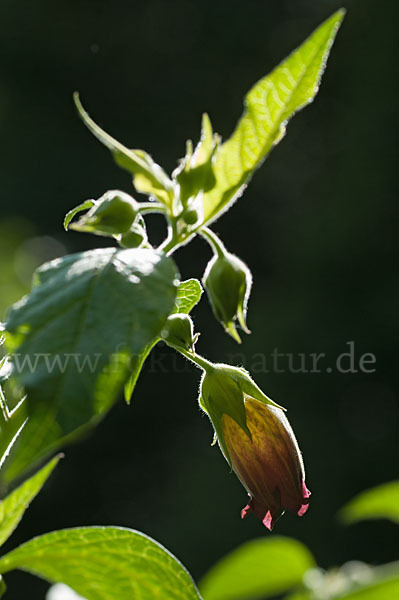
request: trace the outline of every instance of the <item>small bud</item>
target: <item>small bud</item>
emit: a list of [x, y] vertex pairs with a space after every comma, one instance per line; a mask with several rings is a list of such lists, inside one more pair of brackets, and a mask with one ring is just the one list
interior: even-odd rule
[[227, 332], [240, 344], [241, 340], [236, 330], [235, 321], [237, 319], [241, 327], [246, 333], [250, 333], [246, 323], [246, 318], [247, 306], [252, 284], [252, 275], [245, 263], [233, 254], [227, 252], [223, 255], [215, 255], [208, 264], [203, 277], [203, 283], [208, 295], [209, 300], [216, 318], [221, 322]]
[[199, 212], [195, 209], [190, 209], [183, 213], [183, 218], [186, 224], [189, 225], [195, 225], [198, 221], [200, 217]]
[[162, 339], [169, 345], [172, 347], [182, 348], [185, 350], [189, 350], [194, 351], [194, 346], [198, 338], [199, 334], [194, 335], [193, 330], [193, 323], [189, 315], [182, 313], [178, 313], [169, 316], [167, 320], [164, 328], [161, 334]]
[[270, 531], [275, 521], [283, 510], [287, 509], [302, 516], [308, 508], [310, 493], [303, 482], [305, 477], [303, 463], [296, 439], [282, 408], [277, 405], [261, 391], [245, 370], [221, 364], [215, 364], [205, 372], [201, 384], [200, 403], [211, 419], [221, 449], [225, 457], [248, 492], [251, 500], [241, 513], [243, 519], [251, 508]]
[[125, 233], [129, 231], [138, 213], [139, 208], [137, 202], [129, 195], [121, 191], [113, 190], [105, 193], [101, 198], [97, 200], [92, 208], [75, 223], [70, 226], [77, 231], [90, 232], [99, 235], [111, 236]]

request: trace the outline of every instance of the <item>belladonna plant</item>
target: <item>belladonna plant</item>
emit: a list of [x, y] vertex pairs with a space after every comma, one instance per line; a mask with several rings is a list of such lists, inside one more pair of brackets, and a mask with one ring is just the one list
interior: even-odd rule
[[[128, 404], [145, 361], [154, 346], [162, 340], [203, 369], [199, 403], [210, 419], [222, 453], [251, 497], [241, 516], [252, 510], [269, 531], [284, 509], [302, 516], [310, 505], [303, 464], [296, 439], [283, 409], [264, 394], [243, 368], [210, 362], [195, 352], [197, 337], [189, 313], [201, 298], [202, 286], [197, 279], [182, 281], [173, 254], [198, 236], [207, 241], [213, 254], [204, 272], [203, 283], [216, 318], [235, 341], [240, 342], [236, 325], [249, 334], [246, 318], [252, 278], [249, 266], [228, 250], [210, 226], [240, 198], [256, 169], [284, 135], [289, 119], [313, 100], [318, 90], [329, 52], [344, 14], [339, 10], [317, 29], [307, 40], [273, 71], [254, 85], [246, 96], [244, 112], [231, 136], [223, 143], [205, 114], [198, 144], [187, 141], [185, 156], [169, 176], [146, 151], [129, 149], [100, 128], [85, 111], [76, 94], [74, 103], [87, 128], [110, 150], [117, 164], [130, 173], [135, 195], [112, 189], [97, 199], [89, 199], [67, 212], [63, 227], [107, 238], [109, 246], [58, 258], [41, 266], [35, 273], [31, 293], [12, 306], [7, 313], [5, 326], [0, 325], [0, 344], [4, 338], [9, 356], [0, 361], [0, 381], [13, 379], [6, 392], [23, 390], [23, 401], [12, 398], [9, 408], [0, 387], [0, 465], [12, 445], [12, 454], [0, 473], [7, 485], [35, 467], [39, 461], [100, 421], [123, 392]], [[1, 575], [13, 568], [24, 568], [53, 581], [63, 581], [89, 600], [130, 600], [135, 596], [195, 599], [199, 597], [190, 576], [162, 548], [135, 531], [100, 527], [49, 533], [33, 540], [0, 558], [0, 597], [5, 588]], [[9, 537], [26, 507], [57, 463], [56, 458], [1, 503], [0, 544]], [[150, 213], [159, 213], [166, 219], [167, 235], [160, 245], [154, 248], [146, 219]], [[137, 590], [144, 580], [145, 594]]]

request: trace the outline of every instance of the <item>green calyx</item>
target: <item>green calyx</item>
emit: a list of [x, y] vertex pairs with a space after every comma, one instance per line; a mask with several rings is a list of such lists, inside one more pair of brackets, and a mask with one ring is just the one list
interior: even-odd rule
[[186, 147], [186, 154], [180, 165], [174, 172], [173, 177], [179, 185], [180, 189], [180, 200], [183, 207], [185, 208], [189, 206], [191, 200], [195, 198], [199, 193], [210, 191], [215, 186], [216, 182], [213, 170], [213, 166], [214, 158], [220, 145], [220, 137], [213, 132], [211, 123], [207, 114], [204, 114], [202, 120], [201, 137], [199, 142], [194, 151], [191, 140], [188, 141]]
[[208, 264], [203, 277], [203, 284], [207, 292], [209, 300], [215, 316], [221, 323], [227, 332], [240, 344], [241, 340], [236, 328], [235, 321], [237, 320], [244, 332], [250, 333], [246, 323], [246, 318], [247, 306], [252, 284], [252, 275], [245, 263], [236, 256], [226, 251], [222, 253], [219, 251], [211, 260]]
[[139, 211], [139, 205], [131, 196], [123, 192], [117, 190], [113, 190], [105, 193], [102, 197], [95, 201], [89, 211], [85, 214], [76, 222], [71, 224], [70, 228], [77, 231], [93, 233], [97, 235], [108, 236], [113, 236], [128, 233], [137, 216]]
[[200, 404], [203, 409], [210, 417], [222, 451], [231, 467], [231, 462], [224, 437], [222, 418], [224, 413], [232, 418], [245, 432], [251, 439], [251, 434], [246, 421], [245, 398], [249, 396], [266, 404], [282, 408], [265, 395], [244, 369], [223, 364], [213, 364], [211, 369], [206, 369], [201, 380], [200, 395]]

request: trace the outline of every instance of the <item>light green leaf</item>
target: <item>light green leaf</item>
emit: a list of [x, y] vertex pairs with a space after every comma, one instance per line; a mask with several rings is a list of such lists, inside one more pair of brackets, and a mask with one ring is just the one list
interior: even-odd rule
[[195, 305], [200, 301], [201, 297], [203, 291], [200, 282], [196, 279], [190, 279], [180, 283], [177, 292], [175, 304], [175, 308], [173, 312], [178, 313], [184, 313], [189, 314]]
[[[177, 293], [173, 313], [184, 313], [189, 314], [194, 306], [199, 302], [202, 294], [202, 288], [200, 282], [195, 279], [190, 279], [180, 283], [177, 289]], [[141, 354], [132, 357], [131, 364], [131, 374], [125, 386], [125, 401], [129, 404], [140, 373], [145, 361], [153, 348], [160, 341], [160, 337], [157, 337], [149, 344]]]
[[129, 529], [113, 527], [88, 527], [62, 530], [40, 536], [24, 544], [0, 559], [0, 572], [4, 573], [16, 568], [24, 570], [44, 578], [51, 582], [63, 582], [88, 600], [198, 600], [200, 596], [190, 575], [178, 560], [159, 544], [141, 533]]
[[0, 501], [0, 547], [8, 539], [19, 523], [25, 511], [28, 507], [30, 503], [39, 492], [57, 464], [61, 456], [57, 456], [48, 463], [37, 473], [8, 495], [4, 500]]
[[116, 400], [128, 376], [130, 356], [140, 355], [150, 342], [158, 336], [175, 303], [177, 270], [174, 261], [150, 249], [126, 249], [104, 248], [64, 257], [43, 265], [36, 273], [32, 293], [12, 307], [8, 314], [7, 327], [7, 343], [13, 352], [12, 357], [15, 378], [26, 389], [28, 422], [21, 436], [18, 448], [19, 460], [14, 459], [9, 471], [13, 477], [33, 459], [57, 446], [63, 437], [74, 433], [77, 428], [97, 422]]
[[74, 216], [80, 212], [90, 209], [94, 205], [94, 201], [92, 200], [87, 200], [69, 211], [65, 216], [63, 226], [64, 224], [64, 229], [67, 231], [70, 223]]
[[281, 537], [274, 537], [267, 539], [257, 539], [244, 544], [223, 558], [206, 574], [200, 583], [199, 587], [204, 600], [233, 600], [265, 598], [286, 592], [300, 583], [305, 572], [316, 564], [309, 550], [301, 543], [293, 539]]
[[393, 481], [378, 486], [363, 492], [358, 495], [342, 508], [339, 513], [339, 517], [342, 522], [349, 524], [359, 521], [369, 519], [389, 519], [399, 525], [399, 481]]
[[344, 10], [339, 10], [326, 21], [295, 51], [266, 77], [262, 79], [251, 89], [246, 97], [244, 113], [231, 137], [223, 144], [216, 158], [213, 168], [217, 183], [211, 191], [204, 195], [204, 223], [210, 223], [223, 213], [242, 193], [247, 183], [256, 169], [260, 166], [269, 152], [284, 136], [286, 124], [293, 115], [312, 101], [317, 93], [321, 77], [325, 68], [328, 55], [340, 24], [344, 16]]
[[150, 155], [141, 150], [132, 150], [127, 148], [99, 127], [90, 117], [83, 107], [79, 99], [79, 95], [75, 92], [74, 99], [79, 115], [85, 124], [95, 137], [110, 150], [117, 164], [128, 171], [133, 174], [133, 180], [135, 187], [138, 192], [153, 196], [166, 205], [171, 206], [174, 196], [174, 184], [160, 166], [154, 162]]

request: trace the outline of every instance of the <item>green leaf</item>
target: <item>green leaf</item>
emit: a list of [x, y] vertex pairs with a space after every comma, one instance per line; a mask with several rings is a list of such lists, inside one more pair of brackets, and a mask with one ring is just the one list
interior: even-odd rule
[[3, 578], [0, 575], [0, 599], [3, 596], [6, 591], [6, 585]]
[[80, 212], [90, 209], [95, 204], [93, 200], [87, 200], [69, 211], [66, 215], [64, 219], [64, 223], [63, 224], [65, 231], [67, 231], [70, 223], [74, 216]]
[[16, 568], [22, 569], [46, 579], [51, 582], [63, 582], [88, 600], [154, 600], [155, 598], [173, 600], [198, 600], [200, 596], [190, 575], [180, 562], [164, 548], [152, 539], [138, 532], [129, 529], [113, 527], [88, 527], [62, 530], [40, 536], [24, 544], [0, 559], [0, 572], [4, 573]]
[[344, 10], [339, 10], [326, 21], [294, 52], [267, 76], [259, 81], [249, 92], [245, 100], [245, 110], [233, 134], [222, 146], [216, 158], [213, 168], [217, 183], [211, 191], [204, 195], [204, 223], [211, 222], [227, 209], [242, 193], [246, 184], [270, 151], [284, 136], [286, 124], [293, 115], [312, 101], [317, 93], [321, 77], [325, 68], [328, 55], [340, 24], [344, 16]]
[[72, 434], [79, 427], [96, 423], [116, 400], [128, 376], [130, 356], [140, 355], [150, 342], [158, 336], [175, 303], [177, 268], [172, 260], [150, 249], [126, 249], [105, 248], [67, 256], [44, 265], [35, 273], [33, 291], [10, 309], [7, 325], [7, 343], [13, 352], [12, 361], [15, 377], [27, 392], [28, 422], [21, 436], [18, 448], [19, 456], [10, 467], [13, 477], [31, 461], [58, 445], [63, 437]]
[[201, 297], [203, 291], [200, 282], [196, 279], [191, 279], [181, 282], [177, 290], [174, 313], [184, 313], [189, 314], [195, 305], [200, 301]]
[[153, 196], [166, 205], [171, 207], [174, 197], [174, 184], [160, 166], [154, 162], [150, 155], [141, 150], [132, 150], [127, 148], [99, 127], [90, 117], [83, 107], [79, 99], [79, 95], [75, 92], [74, 97], [74, 101], [80, 117], [94, 136], [110, 150], [117, 164], [128, 171], [133, 174], [133, 180], [135, 187], [138, 192]]
[[[189, 314], [194, 306], [199, 302], [202, 294], [202, 288], [200, 282], [195, 279], [190, 279], [180, 283], [177, 289], [177, 293], [173, 313], [184, 313]], [[131, 364], [131, 374], [125, 386], [125, 401], [129, 404], [139, 376], [144, 363], [154, 346], [161, 340], [158, 335], [145, 349], [141, 354], [132, 357]]]
[[37, 473], [8, 495], [4, 500], [0, 501], [0, 546], [8, 539], [19, 523], [25, 511], [28, 507], [30, 503], [39, 492], [57, 464], [61, 456], [57, 456], [48, 463]]
[[378, 486], [363, 492], [358, 495], [342, 508], [339, 513], [339, 517], [342, 522], [349, 524], [368, 519], [389, 519], [395, 523], [399, 524], [399, 481], [393, 481]]
[[264, 598], [283, 593], [301, 583], [304, 573], [309, 569], [315, 566], [315, 562], [309, 550], [301, 543], [293, 539], [281, 537], [275, 537], [267, 539], [259, 539], [247, 542], [223, 558], [206, 574], [200, 583], [199, 587], [204, 600], [234, 600]]

